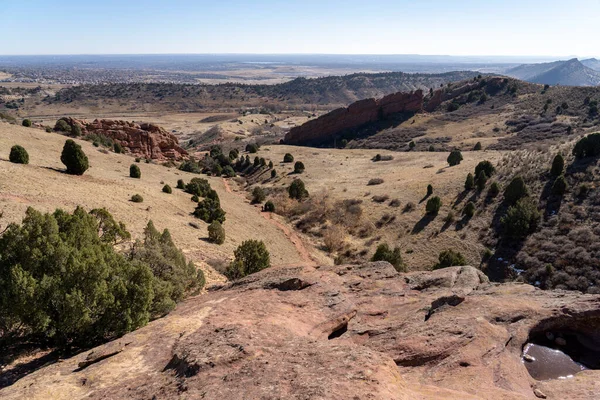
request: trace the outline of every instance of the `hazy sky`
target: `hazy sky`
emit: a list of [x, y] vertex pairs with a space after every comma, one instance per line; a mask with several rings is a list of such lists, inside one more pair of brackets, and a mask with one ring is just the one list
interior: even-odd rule
[[0, 0], [0, 17], [2, 32], [0, 39], [0, 54], [74, 54], [195, 53], [305, 53], [362, 54], [509, 55], [588, 56], [600, 55], [600, 0], [421, 0], [415, 1], [389, 0], [282, 0], [243, 1], [237, 0], [169, 0]]

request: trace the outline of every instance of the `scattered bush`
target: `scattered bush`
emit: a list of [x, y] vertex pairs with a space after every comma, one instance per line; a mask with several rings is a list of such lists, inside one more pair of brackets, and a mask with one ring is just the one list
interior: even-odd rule
[[414, 141], [410, 141], [409, 144], [409, 150], [413, 150], [416, 146], [416, 145]]
[[488, 177], [483, 169], [478, 174], [476, 183], [478, 191], [480, 192], [484, 189], [488, 179]]
[[440, 253], [438, 257], [438, 262], [433, 268], [434, 270], [456, 266], [466, 266], [467, 262], [463, 255], [459, 252], [449, 249], [450, 250], [445, 250]]
[[188, 159], [190, 160], [185, 160], [180, 164], [179, 169], [180, 170], [187, 172], [194, 173], [198, 174], [202, 172], [202, 169], [198, 162], [197, 162], [192, 158]]
[[472, 202], [468, 202], [465, 206], [463, 213], [469, 219], [473, 217], [475, 213], [475, 204]]
[[238, 279], [270, 267], [270, 256], [263, 241], [251, 240], [243, 242], [234, 252], [235, 259], [226, 269], [225, 274], [229, 280], [233, 280]]
[[482, 146], [481, 142], [477, 142], [474, 147], [473, 149], [474, 151], [478, 151], [482, 150]]
[[119, 154], [123, 153], [123, 149], [122, 145], [118, 142], [114, 142], [113, 149], [114, 153]]
[[224, 167], [222, 171], [222, 175], [226, 177], [231, 178], [236, 176], [236, 174], [233, 168], [229, 165], [228, 165]]
[[272, 169], [271, 172], [271, 178], [275, 178], [277, 175], [277, 173], [275, 169]]
[[266, 195], [264, 191], [261, 187], [257, 186], [253, 189], [252, 194], [252, 199], [251, 203], [254, 204], [262, 203], [265, 199]]
[[401, 203], [399, 199], [392, 199], [389, 204], [390, 207], [396, 207], [394, 208], [400, 207]]
[[499, 194], [500, 190], [500, 188], [497, 182], [492, 182], [488, 191], [488, 196], [492, 198], [494, 198]]
[[264, 212], [275, 212], [275, 206], [273, 202], [269, 200], [264, 204], [263, 209]]
[[518, 176], [512, 180], [506, 188], [504, 192], [504, 197], [506, 202], [511, 205], [516, 203], [520, 199], [529, 195], [529, 191], [522, 177]]
[[71, 132], [71, 127], [65, 120], [61, 119], [57, 121], [55, 125], [54, 130], [58, 132], [69, 133]]
[[294, 158], [290, 153], [286, 153], [284, 156], [283, 161], [285, 163], [289, 163], [294, 162]]
[[206, 197], [211, 188], [208, 180], [201, 178], [193, 178], [185, 187], [185, 192], [201, 197]]
[[199, 201], [199, 197], [197, 195], [193, 195], [191, 198], [191, 201], [198, 203]]
[[576, 158], [595, 157], [600, 155], [600, 131], [586, 136], [579, 140], [574, 147], [573, 152]]
[[416, 206], [414, 202], [408, 202], [403, 209], [403, 212], [406, 213], [414, 211], [416, 208]]
[[455, 215], [453, 211], [451, 210], [450, 210], [447, 215], [444, 219], [444, 221], [446, 224], [450, 224], [454, 222], [455, 220]]
[[135, 164], [131, 164], [130, 167], [130, 177], [138, 179], [141, 178], [141, 171], [139, 167]]
[[304, 198], [308, 197], [309, 194], [305, 187], [305, 185], [303, 181], [299, 179], [294, 179], [292, 183], [290, 185], [288, 189], [289, 197], [293, 199], [300, 200], [304, 199]]
[[80, 145], [76, 143], [73, 140], [69, 139], [65, 143], [62, 151], [61, 158], [62, 163], [66, 166], [67, 170], [65, 171], [69, 174], [76, 175], [83, 175], [85, 171], [89, 168], [89, 162], [87, 157], [83, 151]]
[[406, 267], [403, 263], [401, 255], [401, 251], [399, 247], [395, 247], [392, 251], [389, 247], [387, 243], [383, 243], [378, 246], [374, 254], [371, 259], [371, 261], [384, 261], [388, 262], [393, 265], [395, 269], [399, 272], [406, 272]]
[[554, 176], [559, 176], [563, 174], [565, 163], [563, 156], [559, 152], [554, 158], [552, 164], [551, 170], [551, 174]]
[[302, 162], [298, 161], [297, 161], [294, 166], [294, 173], [299, 174], [303, 172], [304, 172], [305, 168], [304, 164]]
[[378, 185], [384, 183], [384, 180], [380, 178], [372, 178], [374, 179], [370, 179], [367, 184], [369, 186]]
[[168, 194], [172, 194], [172, 187], [171, 189], [170, 185], [167, 184], [163, 186], [162, 191], [163, 192]]
[[429, 215], [436, 216], [438, 213], [440, 209], [442, 204], [441, 199], [437, 196], [436, 196], [429, 199], [426, 204], [426, 213]]
[[372, 201], [378, 203], [382, 203], [388, 200], [389, 198], [389, 196], [387, 195], [376, 195], [372, 197]]
[[27, 127], [31, 127], [32, 125], [32, 123], [30, 119], [23, 119], [22, 124], [22, 126]]
[[78, 125], [73, 125], [71, 132], [71, 135], [75, 137], [80, 137], [82, 134], [82, 130], [80, 126]]
[[131, 201], [137, 203], [141, 203], [143, 202], [143, 198], [142, 196], [138, 194], [134, 194], [131, 198]]
[[29, 162], [29, 157], [27, 152], [22, 146], [18, 145], [14, 145], [11, 149], [9, 156], [9, 161], [13, 163], [22, 164], [28, 164]]
[[533, 232], [536, 228], [541, 216], [535, 201], [528, 196], [517, 201], [515, 205], [511, 206], [507, 211], [506, 215], [501, 218], [501, 223], [503, 227], [505, 236], [521, 239]]
[[175, 186], [179, 189], [185, 189], [185, 184], [183, 180], [181, 179], [180, 178], [177, 182], [177, 186]]
[[225, 239], [225, 231], [221, 223], [217, 221], [213, 221], [208, 227], [208, 232], [209, 240], [214, 243], [219, 245], [224, 243]]
[[568, 187], [568, 185], [564, 176], [565, 175], [561, 175], [556, 178], [556, 179], [553, 184], [552, 189], [552, 193], [556, 195], [561, 196], [565, 193]]
[[469, 173], [467, 176], [464, 187], [466, 188], [464, 189], [468, 191], [472, 189], [473, 189], [475, 185], [474, 178], [472, 173]]
[[343, 248], [345, 237], [345, 232], [343, 228], [337, 225], [333, 225], [326, 229], [323, 235], [323, 241], [326, 248], [329, 253], [333, 253]]
[[272, 161], [270, 159], [268, 166], [269, 169], [273, 169], [274, 165]]
[[259, 149], [259, 146], [255, 143], [251, 144], [247, 144], [245, 151], [252, 154], [254, 153], [257, 153]]
[[428, 197], [432, 195], [433, 193], [433, 186], [430, 184], [428, 184], [427, 188], [427, 192], [426, 196]]
[[225, 212], [220, 206], [220, 201], [215, 191], [211, 190], [203, 200], [199, 202], [193, 214], [196, 217], [208, 223], [212, 223], [213, 221], [217, 221], [221, 223], [221, 224], [225, 222]]
[[492, 176], [495, 172], [495, 168], [492, 163], [486, 160], [484, 161], [479, 162], [475, 169], [475, 173], [474, 176], [478, 177], [481, 172], [483, 170], [488, 178]]
[[450, 154], [447, 159], [448, 164], [451, 166], [455, 166], [460, 164], [460, 163], [463, 159], [462, 153], [458, 150], [453, 150]]

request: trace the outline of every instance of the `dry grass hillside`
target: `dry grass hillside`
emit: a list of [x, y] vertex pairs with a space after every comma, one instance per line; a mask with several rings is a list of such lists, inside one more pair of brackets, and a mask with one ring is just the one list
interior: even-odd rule
[[[191, 215], [195, 205], [190, 199], [191, 195], [175, 188], [178, 179], [188, 181], [196, 175], [154, 164], [139, 163], [142, 174], [141, 180], [129, 178], [129, 166], [135, 160], [128, 156], [111, 153], [106, 154], [88, 142], [78, 141], [89, 158], [91, 167], [82, 177], [71, 176], [62, 172], [64, 167], [59, 159], [66, 137], [53, 133], [46, 133], [41, 130], [0, 123], [0, 210], [3, 214], [0, 223], [1, 229], [11, 222], [20, 222], [28, 206], [46, 212], [61, 208], [72, 211], [78, 204], [88, 209], [105, 207], [113, 214], [116, 220], [123, 221], [134, 238], [140, 238], [144, 227], [151, 219], [159, 229], [169, 228], [175, 242], [189, 258], [206, 271], [208, 282], [225, 279], [206, 263], [211, 260], [224, 261], [231, 257], [235, 248], [244, 240], [259, 238], [265, 242], [270, 253], [273, 265], [292, 264], [306, 261], [278, 223], [268, 220], [260, 210], [234, 194], [227, 192], [221, 178], [208, 178], [212, 186], [220, 196], [222, 207], [227, 213], [224, 225], [227, 236], [225, 243], [219, 246], [207, 242], [207, 224]], [[15, 143], [25, 147], [30, 157], [30, 165], [11, 164], [8, 160], [10, 149]], [[144, 199], [143, 203], [134, 203], [128, 200], [135, 194], [141, 194]], [[166, 194], [161, 191], [164, 184], [169, 184], [173, 189], [173, 194]], [[196, 224], [198, 229], [192, 227], [190, 223]]]
[[[258, 176], [251, 176], [249, 190], [258, 185], [267, 188], [267, 199], [272, 198], [281, 213], [288, 216], [298, 229], [310, 235], [317, 246], [327, 253], [324, 242], [330, 240], [340, 246], [331, 255], [341, 257], [340, 261], [362, 260], [371, 257], [378, 244], [386, 242], [402, 249], [402, 257], [410, 270], [427, 269], [436, 263], [439, 252], [448, 249], [455, 249], [464, 254], [470, 264], [479, 266], [485, 249], [478, 239], [479, 231], [487, 229], [486, 222], [467, 224], [462, 230], [451, 227], [443, 220], [451, 210], [456, 214], [456, 219], [460, 220], [463, 203], [453, 208], [463, 190], [466, 175], [473, 171], [478, 162], [486, 160], [496, 163], [502, 156], [502, 152], [494, 151], [463, 152], [464, 160], [459, 166], [449, 167], [446, 160], [448, 152], [389, 152], [373, 150], [321, 149], [280, 145], [262, 146], [257, 155], [273, 162], [279, 177], [271, 180], [269, 170]], [[312, 198], [302, 205], [287, 198], [287, 188], [295, 177], [304, 181]], [[433, 185], [433, 196], [439, 196], [443, 204], [438, 216], [432, 219], [425, 217], [427, 184]], [[304, 162], [306, 170], [301, 174], [293, 174], [294, 163], [282, 163], [285, 152], [292, 154], [296, 161]], [[393, 160], [376, 162], [371, 161], [376, 154], [393, 156]], [[384, 183], [369, 186], [369, 180], [380, 178]], [[406, 206], [414, 203], [414, 209], [409, 211]]]

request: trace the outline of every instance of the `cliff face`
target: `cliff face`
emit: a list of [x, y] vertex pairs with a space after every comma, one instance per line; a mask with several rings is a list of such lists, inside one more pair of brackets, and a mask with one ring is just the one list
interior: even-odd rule
[[560, 291], [543, 291], [524, 284], [490, 284], [480, 270], [470, 267], [453, 267], [430, 272], [399, 273], [387, 262], [358, 265], [271, 268], [184, 302], [168, 315], [117, 340], [46, 367], [25, 377], [0, 391], [2, 399], [211, 399], [531, 399], [600, 398], [600, 371], [586, 370], [569, 379], [537, 381], [531, 377], [529, 366], [555, 367], [554, 363], [523, 355], [523, 345], [535, 338], [556, 341], [560, 348], [582, 349], [589, 355], [597, 354], [600, 307], [600, 296]]
[[423, 93], [420, 89], [416, 91], [407, 93], [400, 92], [388, 95], [378, 100], [372, 98], [358, 101], [345, 108], [337, 109], [314, 120], [312, 120], [300, 126], [292, 128], [289, 133], [285, 136], [284, 142], [287, 144], [297, 145], [309, 143], [315, 141], [324, 141], [332, 138], [337, 134], [347, 129], [356, 128], [367, 123], [377, 121], [380, 117], [403, 112], [420, 112], [423, 107]]
[[63, 118], [70, 126], [79, 125], [83, 135], [96, 134], [105, 136], [120, 144], [124, 148], [134, 155], [155, 160], [162, 160], [166, 159], [179, 160], [188, 155], [187, 151], [180, 147], [177, 138], [163, 128], [153, 124], [145, 123], [141, 124], [119, 120], [99, 120], [97, 119], [92, 122], [70, 118]]

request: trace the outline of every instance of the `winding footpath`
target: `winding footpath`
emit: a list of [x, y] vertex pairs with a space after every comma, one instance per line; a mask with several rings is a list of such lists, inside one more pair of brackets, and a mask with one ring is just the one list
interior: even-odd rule
[[[288, 240], [292, 243], [304, 262], [308, 266], [318, 266], [317, 262], [310, 253], [299, 236], [291, 229], [283, 223], [274, 218], [271, 212], [262, 212], [255, 207], [259, 214], [263, 216], [268, 222], [280, 229]], [[228, 181], [224, 178], [222, 178], [223, 184], [227, 193], [233, 194], [245, 201], [245, 196], [241, 193], [232, 191]]]

